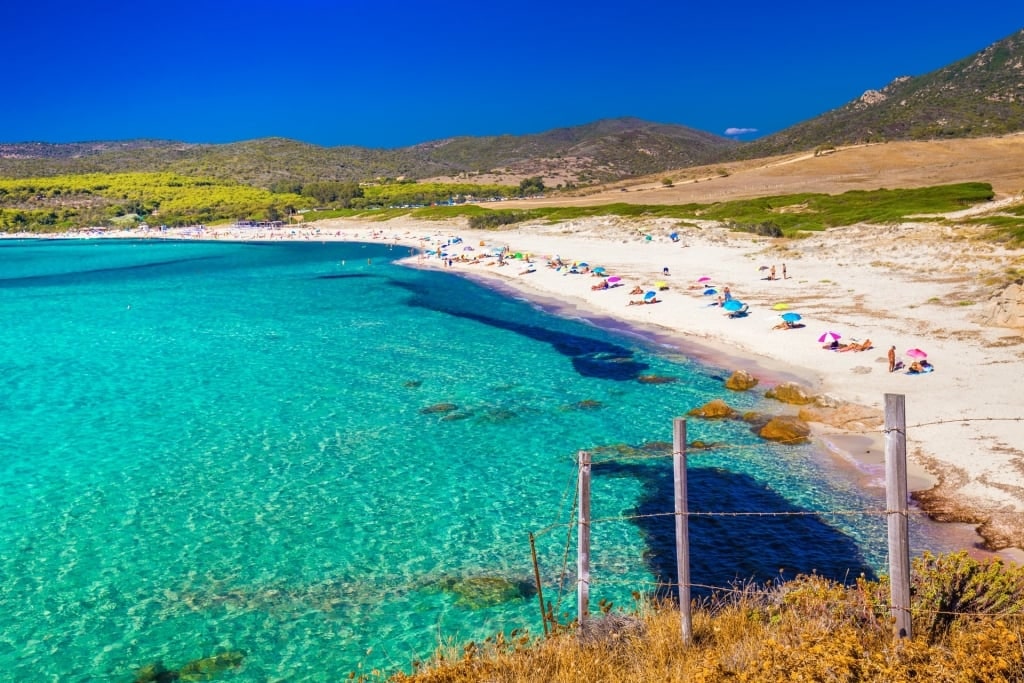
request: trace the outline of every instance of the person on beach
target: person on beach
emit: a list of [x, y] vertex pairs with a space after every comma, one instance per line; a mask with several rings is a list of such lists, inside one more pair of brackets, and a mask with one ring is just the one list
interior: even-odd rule
[[664, 267], [662, 273], [663, 271], [663, 276], [667, 276], [666, 277], [670, 275], [670, 271], [668, 267]]
[[892, 373], [896, 368], [896, 358], [895, 345], [890, 347], [888, 354], [888, 358], [889, 372]]
[[771, 280], [775, 280], [776, 278], [776, 269], [775, 265], [772, 265], [770, 269], [770, 273], [769, 278]]
[[782, 279], [787, 279], [788, 275], [787, 274], [787, 268], [785, 263], [783, 263], [782, 266]]

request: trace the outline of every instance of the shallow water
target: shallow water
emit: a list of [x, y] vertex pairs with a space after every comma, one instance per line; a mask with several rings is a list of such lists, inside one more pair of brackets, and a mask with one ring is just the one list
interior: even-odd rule
[[[721, 370], [702, 366], [635, 336], [560, 317], [447, 273], [404, 268], [391, 263], [409, 251], [380, 244], [238, 243], [98, 240], [0, 242], [0, 607], [0, 669], [13, 680], [130, 681], [136, 668], [158, 661], [173, 669], [220, 651], [244, 651], [244, 666], [230, 681], [330, 681], [359, 668], [399, 669], [432, 652], [441, 637], [459, 642], [521, 627], [540, 630], [527, 535], [536, 533], [545, 594], [559, 612], [573, 613], [575, 553], [568, 552], [578, 450], [594, 453], [592, 599], [628, 606], [632, 590], [649, 591], [674, 575], [671, 448], [672, 418], [723, 393]], [[885, 522], [878, 516], [695, 517], [691, 523], [694, 583], [714, 585], [813, 570], [839, 578], [881, 570], [885, 555]], [[689, 437], [730, 446], [691, 454], [689, 498], [692, 510], [793, 512], [879, 508], [881, 503], [810, 447], [780, 447], [760, 442], [743, 422], [689, 421]], [[490, 599], [451, 591], [498, 577], [506, 581]], [[927, 529], [915, 529], [914, 550], [945, 548]], [[754, 393], [726, 397], [738, 409], [759, 409]], [[673, 384], [639, 384], [639, 374], [670, 375]], [[458, 406], [449, 412], [423, 412], [442, 402]]]

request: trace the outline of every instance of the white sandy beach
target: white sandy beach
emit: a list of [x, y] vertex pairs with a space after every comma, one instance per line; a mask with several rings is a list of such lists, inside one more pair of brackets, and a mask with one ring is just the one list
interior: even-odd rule
[[[974, 523], [991, 549], [1024, 548], [1024, 394], [1020, 389], [1024, 331], [979, 324], [996, 279], [1021, 257], [985, 243], [959, 239], [934, 223], [839, 228], [798, 240], [763, 238], [729, 231], [713, 224], [680, 229], [672, 220], [628, 221], [607, 216], [555, 224], [527, 224], [503, 231], [473, 231], [460, 224], [400, 219], [382, 223], [334, 220], [263, 234], [263, 238], [380, 241], [430, 249], [457, 235], [468, 259], [486, 252], [479, 244], [504, 246], [532, 257], [533, 273], [523, 259], [499, 267], [494, 258], [454, 262], [453, 271], [500, 281], [526, 294], [578, 308], [581, 317], [611, 317], [656, 331], [690, 353], [731, 370], [744, 367], [763, 380], [757, 392], [782, 379], [798, 378], [815, 392], [867, 407], [874, 419], [849, 422], [846, 428], [812, 423], [823, 443], [835, 442], [863, 464], [881, 463], [884, 450], [881, 423], [884, 394], [905, 394], [911, 468], [930, 476], [912, 478], [912, 489], [938, 484], [926, 506], [942, 520]], [[909, 365], [908, 348], [924, 349], [936, 370], [923, 376], [888, 372], [887, 351], [893, 344], [901, 361]], [[746, 317], [732, 319], [694, 284], [702, 276], [750, 306]], [[595, 291], [599, 277], [548, 268], [548, 259], [557, 256], [565, 262], [585, 262], [623, 280], [620, 287]], [[828, 330], [840, 333], [844, 342], [871, 340], [874, 348], [860, 352], [824, 351], [818, 338]], [[629, 305], [635, 285], [649, 291], [662, 279], [668, 286], [653, 305]], [[772, 329], [780, 320], [779, 303], [802, 316], [800, 329]], [[254, 239], [261, 233], [221, 228], [207, 230], [204, 238]], [[415, 257], [412, 264], [448, 267], [441, 259]], [[771, 280], [761, 266], [776, 267], [776, 280]], [[1023, 555], [1013, 550], [1005, 555], [1018, 561]], [[867, 439], [849, 439], [848, 434], [863, 434]]]

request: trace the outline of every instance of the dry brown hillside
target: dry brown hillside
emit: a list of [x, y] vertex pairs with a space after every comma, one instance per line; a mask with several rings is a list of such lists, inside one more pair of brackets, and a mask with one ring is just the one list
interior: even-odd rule
[[[704, 203], [759, 196], [812, 192], [836, 194], [852, 190], [894, 189], [973, 181], [990, 183], [999, 199], [1021, 194], [1024, 190], [1024, 133], [1011, 136], [919, 142], [896, 142], [840, 148], [818, 157], [811, 153], [789, 155], [720, 165], [682, 169], [653, 177], [621, 182], [569, 196], [559, 194], [543, 199], [518, 201], [517, 207], [575, 204], [590, 205], [623, 202], [643, 204], [663, 204]], [[665, 185], [666, 177], [672, 180], [672, 186]]]

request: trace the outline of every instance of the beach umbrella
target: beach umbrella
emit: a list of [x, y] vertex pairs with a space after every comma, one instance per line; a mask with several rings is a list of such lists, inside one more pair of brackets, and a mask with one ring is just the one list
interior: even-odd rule
[[676, 232], [674, 232], [669, 235], [669, 236], [671, 240], [676, 241], [678, 238], [678, 233]]
[[654, 286], [658, 289], [666, 289], [668, 285], [665, 281], [655, 281]]
[[724, 302], [722, 308], [727, 311], [738, 311], [742, 309], [744, 305], [742, 302], [736, 299], [731, 299]]
[[615, 284], [620, 282], [621, 281], [621, 277], [617, 276], [613, 276], [606, 279], [609, 284]]
[[787, 312], [780, 316], [785, 322], [789, 323], [793, 323], [801, 320], [801, 315], [797, 313], [793, 312]]
[[769, 269], [769, 267], [764, 265], [763, 265], [758, 268], [759, 271], [764, 271]]
[[707, 276], [703, 276], [699, 278], [698, 277], [697, 282], [701, 283], [706, 282], [710, 282], [711, 278]]
[[841, 334], [831, 331], [829, 331], [822, 334], [818, 339], [818, 343], [824, 342], [830, 337], [834, 341], [841, 339]]
[[607, 270], [603, 267], [598, 266], [592, 269], [594, 273], [601, 274], [605, 272]]
[[708, 288], [702, 293], [706, 296], [715, 295], [717, 292], [717, 290], [713, 288]]
[[589, 264], [585, 262], [581, 262], [577, 264], [576, 265], [581, 268], [585, 268], [589, 267]]
[[775, 304], [771, 307], [775, 310], [785, 310], [789, 308], [789, 303], [780, 302]]
[[644, 300], [647, 301], [654, 299], [656, 296], [656, 292], [654, 291], [649, 291], [644, 294]]
[[927, 357], [927, 353], [922, 350], [918, 348], [912, 348], [907, 350], [906, 355], [911, 358], [918, 359], [918, 360], [923, 359]]

